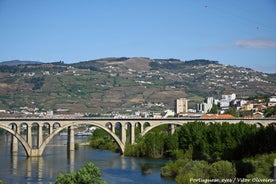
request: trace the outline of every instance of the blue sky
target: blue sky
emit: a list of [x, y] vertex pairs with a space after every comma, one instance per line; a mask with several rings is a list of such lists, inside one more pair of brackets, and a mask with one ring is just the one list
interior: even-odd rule
[[270, 0], [161, 0], [0, 0], [0, 61], [6, 61], [15, 59], [48, 62], [61, 60], [68, 63], [108, 57], [138, 57], [161, 58], [174, 58], [183, 60], [200, 59], [216, 60], [223, 64], [249, 67], [264, 72], [276, 73], [276, 0]]

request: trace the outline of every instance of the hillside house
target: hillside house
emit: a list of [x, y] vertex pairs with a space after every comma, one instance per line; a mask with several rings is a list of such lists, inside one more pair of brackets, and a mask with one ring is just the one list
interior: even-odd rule
[[276, 96], [271, 96], [269, 99], [268, 105], [267, 106], [269, 107], [276, 106]]

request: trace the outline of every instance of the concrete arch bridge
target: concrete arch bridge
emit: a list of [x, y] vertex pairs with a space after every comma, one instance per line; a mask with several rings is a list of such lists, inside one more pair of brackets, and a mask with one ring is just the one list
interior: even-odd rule
[[[27, 156], [42, 156], [46, 146], [56, 134], [57, 135], [66, 128], [68, 132], [67, 143], [68, 150], [74, 150], [74, 127], [81, 125], [92, 125], [102, 129], [110, 135], [118, 145], [123, 155], [125, 148], [128, 130], [130, 133], [130, 138], [129, 142], [134, 145], [135, 141], [135, 127], [138, 127], [140, 135], [143, 136], [152, 129], [161, 125], [168, 125], [172, 134], [175, 130], [175, 126], [184, 124], [190, 122], [200, 121], [209, 124], [228, 122], [233, 124], [241, 122], [241, 121], [247, 124], [255, 124], [259, 126], [267, 126], [270, 124], [276, 125], [276, 118], [270, 119], [265, 118], [259, 119], [244, 119], [240, 118], [234, 119], [205, 119], [183, 118], [150, 119], [139, 118], [135, 119], [123, 119], [101, 118], [89, 118], [67, 119], [52, 119], [30, 118], [0, 118], [0, 127], [13, 135], [12, 146], [12, 152], [18, 152], [18, 142], [20, 142], [26, 152]], [[32, 142], [32, 134], [37, 134], [37, 139], [36, 143]], [[115, 130], [119, 130], [119, 136]]]

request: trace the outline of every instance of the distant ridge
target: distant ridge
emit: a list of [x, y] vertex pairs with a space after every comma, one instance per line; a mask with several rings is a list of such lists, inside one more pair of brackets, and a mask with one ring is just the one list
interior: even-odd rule
[[251, 96], [270, 95], [276, 94], [276, 74], [268, 74], [255, 71], [249, 68], [239, 67], [221, 64], [217, 61], [212, 61], [203, 59], [199, 59], [188, 61], [183, 61], [171, 58], [167, 59], [153, 59], [142, 57], [122, 57], [118, 58], [106, 58], [67, 64], [62, 61], [48, 63], [44, 62], [25, 61], [17, 60], [0, 63], [0, 109], [20, 109], [20, 107], [39, 107], [40, 109], [51, 110], [55, 112], [59, 109], [68, 109], [68, 113], [73, 113], [77, 112], [88, 113], [137, 112], [160, 112], [167, 109], [174, 109], [174, 100], [178, 98], [189, 98], [189, 107], [195, 107], [196, 103], [200, 103], [208, 96], [220, 99], [222, 94], [230, 94], [234, 93], [240, 98], [246, 99]]
[[10, 61], [6, 61], [0, 62], [0, 65], [13, 66], [23, 65], [34, 64], [42, 64], [42, 62], [36, 61], [26, 61], [16, 60], [12, 60]]

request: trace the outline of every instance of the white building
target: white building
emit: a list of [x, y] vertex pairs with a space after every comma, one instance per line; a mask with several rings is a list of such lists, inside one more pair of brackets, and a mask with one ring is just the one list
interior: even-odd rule
[[213, 97], [209, 97], [205, 99], [205, 103], [197, 104], [196, 108], [197, 112], [204, 113], [206, 113], [212, 109], [213, 104], [214, 100]]
[[166, 110], [161, 114], [162, 118], [174, 117], [175, 113], [174, 111], [170, 110]]
[[230, 102], [231, 101], [236, 99], [236, 94], [232, 93], [234, 94], [226, 95], [222, 95], [222, 100], [226, 100]]
[[198, 111], [196, 112], [205, 113], [206, 113], [212, 109], [213, 104], [207, 103], [200, 103], [202, 104], [197, 104], [196, 110]]
[[222, 98], [219, 103], [220, 104], [220, 108], [224, 109], [228, 109], [230, 105], [230, 102], [236, 99], [236, 94], [232, 93], [234, 94], [226, 95], [222, 95]]
[[176, 100], [175, 112], [178, 114], [182, 112], [188, 112], [188, 100], [185, 98], [180, 98]]
[[219, 102], [220, 108], [224, 109], [225, 108], [229, 108], [230, 102], [229, 100], [224, 99], [220, 100], [220, 104]]
[[207, 97], [205, 100], [206, 103], [209, 104], [213, 104], [214, 100], [214, 98], [212, 97]]
[[269, 98], [269, 102], [276, 102], [276, 96], [272, 96]]
[[276, 106], [276, 96], [272, 96], [269, 98], [268, 107]]

